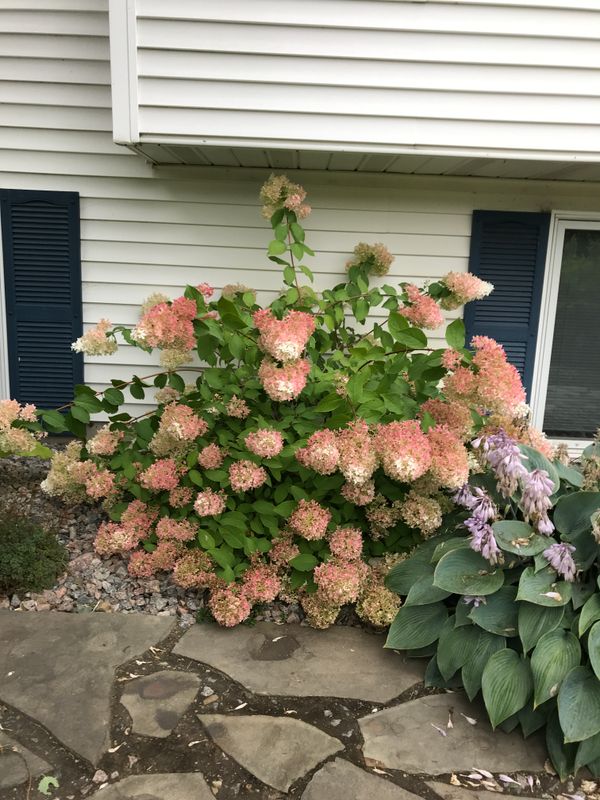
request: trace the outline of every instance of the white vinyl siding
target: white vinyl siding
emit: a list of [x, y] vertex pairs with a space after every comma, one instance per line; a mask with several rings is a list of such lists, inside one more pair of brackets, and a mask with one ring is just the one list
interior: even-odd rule
[[[0, 57], [0, 97], [12, 99], [0, 107], [0, 187], [10, 189], [36, 189], [80, 192], [84, 321], [87, 327], [105, 316], [115, 323], [135, 324], [140, 302], [155, 290], [176, 296], [186, 283], [209, 282], [218, 288], [236, 281], [260, 288], [263, 301], [273, 297], [280, 284], [279, 269], [264, 256], [269, 236], [268, 224], [261, 216], [256, 192], [270, 170], [208, 167], [153, 167], [137, 155], [112, 143], [108, 57], [108, 18], [105, 0], [11, 0], [11, 10], [0, 10], [0, 36], [7, 47]], [[600, 211], [600, 185], [592, 184], [346, 173], [345, 171], [289, 173], [308, 188], [314, 212], [307, 222], [308, 240], [318, 252], [309, 265], [315, 269], [317, 288], [330, 286], [341, 278], [346, 261], [356, 241], [383, 241], [394, 252], [395, 260], [389, 280], [433, 281], [449, 270], [467, 270], [472, 209], [478, 208], [523, 210], [560, 209]], [[101, 389], [111, 379], [151, 372], [157, 358], [125, 346], [114, 358], [87, 358], [85, 379]], [[347, 169], [354, 155], [338, 153], [326, 157], [330, 169]], [[281, 152], [280, 168], [299, 164], [292, 154]], [[302, 167], [322, 168], [318, 153], [310, 161], [302, 160]], [[266, 166], [259, 149], [246, 154], [256, 156], [256, 166]], [[431, 338], [434, 345], [442, 344], [442, 331]], [[370, 163], [375, 170], [377, 156]]]
[[224, 0], [217, 3], [199, 3], [194, 0], [128, 0], [130, 20], [126, 45], [122, 34], [125, 0], [113, 1], [122, 60], [112, 77], [120, 92], [129, 83], [131, 109], [125, 104], [114, 112], [119, 118], [133, 114], [131, 142], [276, 147], [338, 151], [439, 154], [599, 161], [600, 83], [600, 8], [597, 3], [515, 2], [504, 0], [474, 2], [358, 0]]

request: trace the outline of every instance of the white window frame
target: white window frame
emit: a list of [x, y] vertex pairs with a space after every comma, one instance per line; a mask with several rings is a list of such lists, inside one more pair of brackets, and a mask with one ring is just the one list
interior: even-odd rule
[[[534, 426], [542, 430], [544, 418], [557, 307], [565, 232], [567, 229], [600, 230], [600, 214], [595, 213], [556, 211], [552, 213], [541, 301], [531, 396], [532, 420]], [[579, 454], [592, 441], [587, 439], [574, 439], [565, 441], [573, 455]], [[557, 439], [552, 441], [557, 442], [565, 440]]]

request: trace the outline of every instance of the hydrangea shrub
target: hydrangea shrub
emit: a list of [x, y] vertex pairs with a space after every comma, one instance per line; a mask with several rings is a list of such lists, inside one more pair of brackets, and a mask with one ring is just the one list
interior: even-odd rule
[[[334, 621], [343, 603], [356, 602], [359, 615], [379, 625], [390, 624], [400, 601], [382, 582], [394, 556], [437, 531], [454, 507], [450, 494], [467, 481], [470, 469], [468, 442], [475, 434], [505, 428], [525, 443], [545, 442], [526, 425], [523, 386], [500, 346], [483, 336], [473, 340], [474, 352], [465, 348], [464, 324], [458, 319], [447, 328], [448, 349], [430, 349], [425, 331], [444, 325], [443, 311], [486, 296], [493, 288], [473, 275], [452, 273], [422, 289], [406, 282], [396, 286], [383, 282], [393, 258], [382, 243], [359, 243], [348, 260], [346, 274], [339, 284], [318, 294], [312, 287], [313, 274], [304, 261], [313, 255], [300, 222], [310, 211], [303, 188], [278, 175], [262, 187], [263, 213], [270, 221], [273, 232], [267, 258], [283, 272], [283, 291], [266, 309], [257, 305], [255, 290], [242, 285], [225, 286], [218, 298], [207, 283], [187, 287], [181, 297], [150, 296], [134, 329], [113, 326], [105, 319], [75, 342], [73, 349], [97, 356], [114, 353], [118, 337], [147, 352], [160, 351], [161, 372], [116, 382], [102, 393], [77, 385], [74, 403], [62, 414], [57, 411], [40, 413], [48, 431], [68, 429], [81, 439], [55, 455], [44, 489], [71, 502], [102, 501], [110, 517], [97, 532], [96, 549], [100, 554], [123, 553], [133, 574], [147, 576], [166, 569], [181, 586], [210, 590], [209, 608], [219, 623], [232, 626], [247, 618], [254, 604], [281, 598], [298, 598], [312, 624], [323, 628]], [[127, 394], [141, 401], [154, 386], [157, 408], [134, 419], [121, 409]], [[92, 414], [104, 411], [111, 422], [87, 441], [83, 441]], [[193, 384], [179, 373], [198, 376]]]
[[386, 646], [430, 657], [426, 680], [432, 687], [463, 686], [471, 700], [481, 692], [492, 726], [509, 731], [519, 726], [526, 737], [545, 726], [548, 753], [561, 779], [585, 766], [600, 775], [600, 548], [600, 444], [594, 443], [584, 453], [580, 466], [570, 466], [564, 447], [552, 462], [538, 450], [520, 445], [502, 429], [482, 434], [472, 443], [477, 462], [469, 481], [454, 496], [462, 512], [455, 519], [452, 529], [428, 540], [390, 570], [385, 584], [406, 599], [389, 631]]

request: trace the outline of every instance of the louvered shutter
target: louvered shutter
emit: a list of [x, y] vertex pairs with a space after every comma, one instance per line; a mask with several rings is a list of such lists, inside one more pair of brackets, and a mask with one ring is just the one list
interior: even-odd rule
[[474, 211], [473, 216], [469, 270], [477, 276], [494, 284], [495, 289], [488, 298], [466, 305], [464, 318], [468, 344], [474, 335], [485, 335], [495, 339], [504, 346], [509, 360], [520, 372], [528, 397], [531, 390], [550, 217], [547, 213], [485, 211]]
[[83, 381], [83, 357], [71, 351], [71, 344], [82, 333], [82, 315], [79, 218], [79, 195], [75, 193], [32, 191], [1, 190], [0, 199], [8, 339], [9, 369], [11, 396], [22, 402], [31, 402], [43, 408], [56, 408], [72, 399], [74, 385]]

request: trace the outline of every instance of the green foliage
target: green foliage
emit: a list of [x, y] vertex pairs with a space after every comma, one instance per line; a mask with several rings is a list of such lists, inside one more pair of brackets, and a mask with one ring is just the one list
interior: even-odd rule
[[8, 595], [30, 591], [38, 592], [53, 586], [65, 567], [68, 559], [65, 549], [58, 541], [54, 533], [18, 514], [9, 508], [3, 510], [0, 516], [0, 592]]

